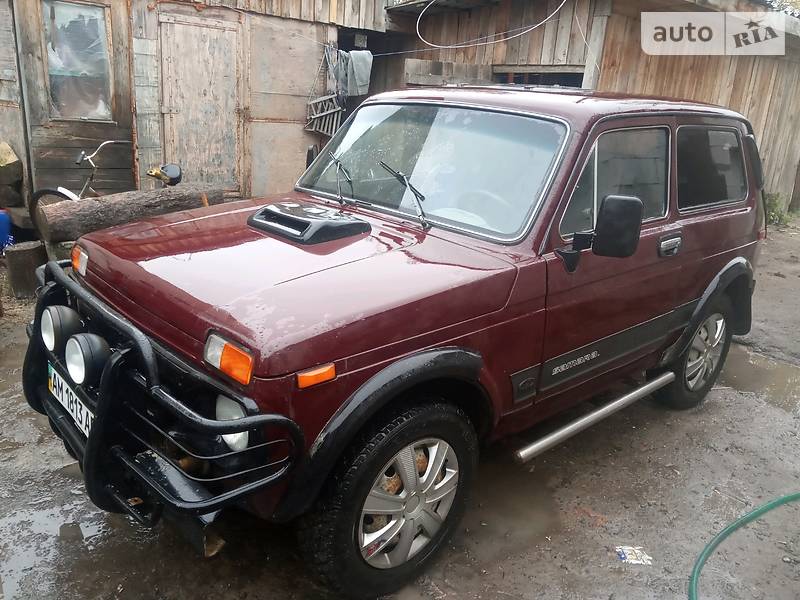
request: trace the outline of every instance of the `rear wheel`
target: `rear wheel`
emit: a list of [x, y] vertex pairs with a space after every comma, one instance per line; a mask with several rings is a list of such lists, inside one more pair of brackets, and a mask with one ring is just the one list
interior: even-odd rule
[[56, 203], [66, 200], [72, 200], [73, 198], [55, 189], [41, 189], [33, 193], [29, 202], [29, 215], [37, 235], [43, 240], [42, 231], [38, 216], [38, 207]]
[[394, 591], [416, 576], [449, 537], [463, 514], [469, 485], [477, 462], [477, 437], [466, 415], [454, 406], [439, 401], [407, 409], [368, 432], [344, 459], [324, 490], [311, 513], [301, 520], [299, 535], [301, 548], [320, 578], [336, 591], [352, 597], [373, 597]]
[[675, 381], [654, 393], [655, 398], [666, 406], [677, 409], [687, 409], [700, 405], [714, 384], [723, 366], [728, 353], [732, 337], [732, 332], [729, 325], [734, 311], [729, 296], [723, 295], [711, 305], [704, 315], [703, 319], [693, 334], [689, 347], [676, 361], [673, 367], [676, 377]]

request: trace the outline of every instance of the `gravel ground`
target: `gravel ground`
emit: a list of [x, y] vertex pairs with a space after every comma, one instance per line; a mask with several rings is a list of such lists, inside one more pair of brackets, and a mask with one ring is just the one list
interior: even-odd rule
[[[424, 576], [394, 596], [397, 600], [463, 598], [685, 599], [691, 565], [707, 541], [729, 521], [771, 498], [800, 490], [800, 315], [800, 228], [791, 227], [772, 233], [762, 252], [755, 302], [753, 332], [733, 348], [721, 380], [702, 407], [684, 412], [667, 412], [647, 399], [612, 417], [523, 467], [512, 462], [510, 450], [553, 424], [489, 449], [482, 457], [478, 479], [462, 529]], [[85, 498], [80, 471], [51, 433], [46, 420], [26, 407], [19, 382], [25, 344], [24, 324], [32, 307], [5, 297], [0, 338], [0, 598], [161, 598], [165, 599], [328, 598], [308, 577], [295, 548], [291, 528], [270, 526], [243, 514], [231, 514], [222, 525], [229, 546], [216, 558], [203, 561], [170, 526], [144, 531], [126, 518], [99, 512]], [[701, 598], [728, 600], [737, 598], [800, 599], [800, 506], [786, 506], [729, 538], [707, 564], [701, 584]], [[624, 564], [616, 555], [615, 546], [639, 546], [653, 559], [650, 565]]]

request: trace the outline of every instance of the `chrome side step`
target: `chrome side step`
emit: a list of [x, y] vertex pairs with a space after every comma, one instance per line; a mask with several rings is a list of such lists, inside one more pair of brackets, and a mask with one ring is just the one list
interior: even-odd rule
[[570, 423], [526, 446], [521, 448], [515, 452], [515, 458], [519, 463], [524, 463], [559, 444], [576, 434], [648, 395], [654, 391], [669, 384], [675, 380], [675, 374], [671, 372], [665, 372], [656, 378], [592, 412]]

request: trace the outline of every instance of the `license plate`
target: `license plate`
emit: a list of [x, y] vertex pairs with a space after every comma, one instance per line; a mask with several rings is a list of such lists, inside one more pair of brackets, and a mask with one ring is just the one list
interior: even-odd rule
[[69, 385], [49, 363], [48, 365], [48, 388], [53, 395], [66, 410], [74, 420], [78, 428], [88, 437], [94, 419], [94, 415], [71, 388]]

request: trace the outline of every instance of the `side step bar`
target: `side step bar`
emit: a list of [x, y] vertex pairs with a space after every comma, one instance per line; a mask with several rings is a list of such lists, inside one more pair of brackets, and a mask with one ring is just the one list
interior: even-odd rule
[[671, 372], [665, 372], [656, 378], [592, 412], [572, 422], [520, 449], [515, 452], [515, 458], [519, 463], [524, 463], [559, 444], [576, 434], [648, 395], [654, 391], [667, 385], [675, 380], [675, 374]]

